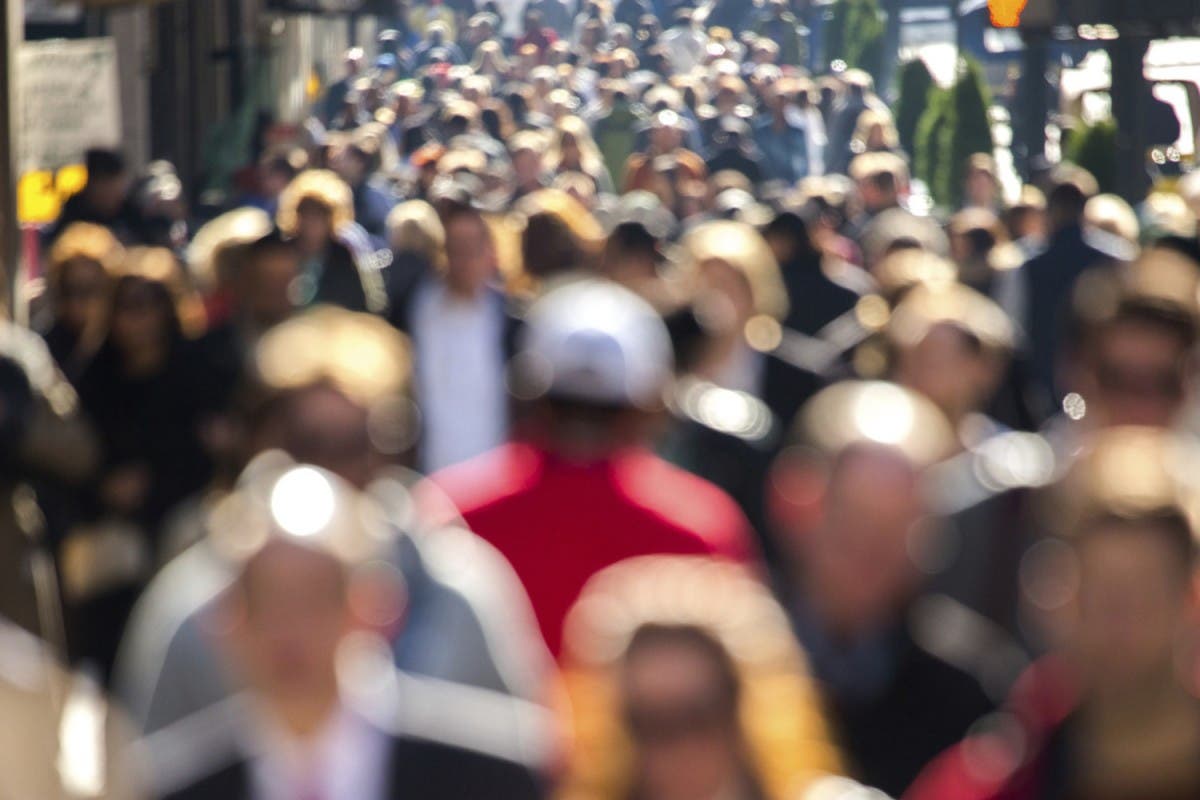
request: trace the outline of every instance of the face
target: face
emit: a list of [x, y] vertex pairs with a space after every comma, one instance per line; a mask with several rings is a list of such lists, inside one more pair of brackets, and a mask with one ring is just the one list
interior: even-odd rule
[[110, 334], [113, 341], [120, 350], [127, 352], [140, 349], [151, 343], [165, 341], [168, 334], [168, 320], [169, 308], [165, 305], [168, 301], [162, 294], [160, 288], [140, 279], [132, 279], [121, 282], [113, 298], [113, 309], [110, 325]]
[[484, 220], [476, 215], [459, 213], [452, 218], [446, 226], [446, 247], [447, 281], [452, 287], [471, 292], [477, 291], [495, 276], [497, 268], [496, 257], [490, 232]]
[[887, 624], [904, 608], [920, 581], [912, 555], [914, 544], [918, 544], [923, 514], [916, 471], [898, 455], [882, 450], [845, 453], [833, 470], [826, 488], [822, 512], [815, 530], [799, 537], [799, 558], [810, 589], [816, 593], [816, 601], [831, 628], [848, 636]]
[[307, 250], [316, 250], [324, 247], [331, 241], [333, 233], [333, 215], [331, 209], [319, 202], [306, 199], [301, 202], [297, 210], [297, 236], [302, 247]]
[[741, 330], [754, 315], [756, 310], [750, 284], [743, 273], [727, 263], [719, 260], [709, 260], [700, 264], [700, 276], [702, 284], [703, 302], [710, 307], [716, 316], [717, 328], [724, 330]]
[[263, 325], [273, 325], [286, 319], [295, 309], [293, 286], [299, 274], [299, 256], [292, 248], [274, 247], [258, 254], [252, 264], [248, 264], [239, 287], [240, 293], [239, 301], [253, 320]]
[[1165, 535], [1142, 523], [1114, 524], [1091, 533], [1077, 550], [1078, 590], [1068, 609], [1071, 649], [1088, 674], [1092, 688], [1103, 692], [1137, 688], [1148, 679], [1161, 680], [1165, 671], [1169, 672], [1186, 625], [1191, 604], [1186, 573], [1179, 563], [1180, 555]]
[[982, 207], [990, 207], [994, 204], [996, 191], [995, 182], [989, 174], [980, 170], [974, 170], [967, 177], [966, 192], [969, 199], [974, 205]]
[[102, 214], [109, 216], [116, 214], [124, 203], [129, 193], [130, 179], [126, 173], [114, 176], [94, 179], [89, 181], [88, 190], [91, 201]]
[[58, 318], [72, 331], [79, 332], [99, 324], [104, 314], [104, 301], [109, 283], [105, 271], [99, 263], [86, 259], [73, 259], [62, 266], [57, 302]]
[[1167, 427], [1173, 423], [1186, 398], [1186, 379], [1185, 352], [1179, 340], [1168, 331], [1154, 325], [1136, 321], [1121, 322], [1102, 336], [1084, 393], [1085, 400], [1090, 390], [1096, 400], [1094, 406], [1103, 425], [1143, 425]]
[[679, 148], [682, 141], [682, 134], [676, 127], [667, 125], [656, 125], [651, 132], [652, 146], [659, 152], [670, 152]]
[[622, 703], [627, 729], [635, 745], [640, 794], [660, 800], [691, 800], [714, 797], [735, 782], [739, 762], [735, 715], [723, 694], [718, 669], [698, 647], [681, 642], [668, 641], [644, 645], [628, 658], [622, 669]]
[[895, 377], [897, 382], [922, 394], [934, 402], [952, 420], [977, 409], [986, 400], [991, 387], [993, 372], [991, 361], [961, 330], [951, 325], [937, 325], [915, 346], [901, 348]]
[[569, 164], [577, 164], [580, 162], [581, 154], [580, 148], [576, 137], [570, 133], [564, 133], [561, 138], [561, 144], [563, 160]]
[[345, 577], [342, 567], [330, 556], [284, 542], [274, 542], [266, 547], [246, 566], [238, 586], [238, 596], [240, 624], [236, 630], [234, 645], [239, 667], [251, 688], [277, 700], [303, 699], [310, 694], [327, 691], [336, 686], [335, 651], [342, 638], [351, 630], [351, 619], [345, 600]]
[[531, 150], [523, 150], [513, 154], [513, 164], [514, 172], [518, 185], [522, 187], [534, 187], [540, 183], [541, 171], [541, 160], [538, 154]]

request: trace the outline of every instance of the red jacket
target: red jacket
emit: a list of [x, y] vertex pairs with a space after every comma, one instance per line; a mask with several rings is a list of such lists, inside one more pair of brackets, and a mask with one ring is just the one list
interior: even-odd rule
[[674, 467], [646, 450], [632, 449], [593, 464], [573, 464], [531, 445], [513, 443], [436, 474], [431, 480], [447, 494], [472, 530], [499, 549], [509, 560], [528, 592], [545, 640], [556, 657], [561, 653], [563, 620], [589, 578], [601, 570], [627, 558], [653, 554], [713, 555], [746, 562], [755, 554], [751, 528], [735, 502], [716, 486]]
[[1066, 665], [1053, 657], [1046, 657], [1028, 669], [1015, 686], [1006, 708], [1008, 719], [997, 731], [973, 736], [942, 754], [927, 767], [904, 795], [903, 800], [1038, 800], [1043, 796], [1050, 758], [1046, 745], [1077, 705], [1075, 684]]

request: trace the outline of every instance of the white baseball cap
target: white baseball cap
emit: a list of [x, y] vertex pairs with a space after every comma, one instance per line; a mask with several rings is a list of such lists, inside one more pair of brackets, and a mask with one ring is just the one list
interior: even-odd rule
[[642, 298], [615, 283], [591, 278], [575, 281], [551, 290], [529, 308], [513, 365], [514, 395], [526, 400], [546, 395], [604, 405], [650, 407], [658, 405], [673, 371], [673, 352], [667, 328], [659, 314]]

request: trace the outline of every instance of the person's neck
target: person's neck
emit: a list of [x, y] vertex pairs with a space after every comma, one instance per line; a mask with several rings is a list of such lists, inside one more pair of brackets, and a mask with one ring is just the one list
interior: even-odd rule
[[143, 344], [131, 350], [125, 351], [123, 355], [123, 360], [126, 373], [131, 376], [138, 377], [154, 374], [161, 368], [166, 361], [170, 346], [163, 342], [154, 341]]
[[280, 726], [291, 736], [300, 741], [310, 740], [320, 733], [334, 717], [339, 707], [339, 701], [336, 689], [331, 690], [327, 688], [286, 698], [279, 698], [269, 701], [271, 710]]

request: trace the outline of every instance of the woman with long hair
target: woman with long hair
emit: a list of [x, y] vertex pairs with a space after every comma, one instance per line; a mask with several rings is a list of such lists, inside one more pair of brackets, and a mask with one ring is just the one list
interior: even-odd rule
[[840, 756], [831, 739], [803, 658], [783, 612], [764, 586], [742, 567], [697, 557], [651, 556], [622, 562], [591, 579], [567, 620], [564, 680], [573, 711], [574, 745], [561, 800], [781, 800], [799, 796], [819, 778], [840, 769]]
[[556, 123], [550, 146], [545, 159], [546, 170], [549, 175], [556, 176], [569, 172], [577, 172], [587, 175], [595, 182], [597, 193], [613, 193], [613, 185], [602, 155], [595, 143], [586, 123], [576, 115], [562, 117]]

